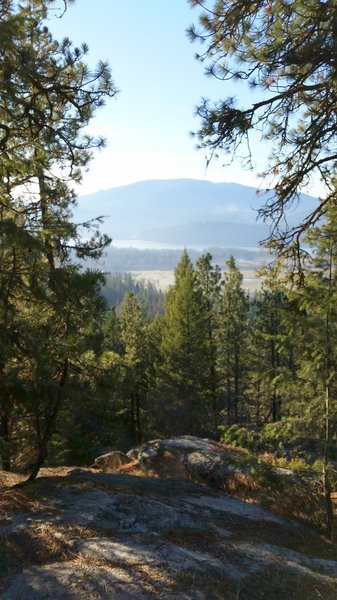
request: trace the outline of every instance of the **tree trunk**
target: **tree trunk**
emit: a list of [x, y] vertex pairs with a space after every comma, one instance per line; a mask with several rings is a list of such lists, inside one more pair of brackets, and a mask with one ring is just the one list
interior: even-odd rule
[[135, 396], [133, 392], [132, 392], [130, 396], [131, 405], [130, 406], [130, 427], [132, 443], [136, 442], [137, 441], [136, 436], [136, 429], [135, 408]]
[[257, 385], [256, 405], [255, 418], [255, 425], [256, 429], [259, 429], [260, 425], [260, 409], [261, 405], [260, 398], [261, 394], [260, 392], [261, 384], [260, 380], [258, 380]]
[[331, 488], [328, 470], [329, 456], [330, 434], [330, 394], [329, 385], [326, 385], [325, 398], [325, 437], [324, 441], [323, 464], [323, 490], [324, 496], [326, 517], [327, 533], [330, 538], [332, 538], [333, 530], [333, 514], [331, 498]]
[[[281, 401], [278, 395], [276, 386], [273, 382], [272, 406], [271, 409], [272, 415], [272, 419], [273, 423], [280, 421], [281, 405]], [[271, 356], [272, 366], [273, 380], [276, 376], [279, 365], [279, 358], [278, 353], [275, 346], [275, 341], [271, 339]]]
[[3, 410], [0, 414], [0, 437], [3, 442], [3, 448], [1, 452], [2, 466], [3, 471], [11, 471], [11, 463], [10, 442], [9, 421], [9, 417], [7, 411]]
[[327, 531], [330, 538], [332, 538], [333, 532], [333, 515], [331, 498], [330, 494], [331, 490], [330, 480], [328, 470], [331, 437], [330, 424], [330, 385], [332, 374], [331, 353], [331, 324], [330, 320], [331, 302], [333, 292], [332, 288], [333, 268], [333, 246], [331, 242], [329, 254], [329, 277], [328, 298], [329, 300], [325, 317], [325, 351], [326, 355], [325, 378], [325, 393], [324, 416], [324, 426], [325, 430], [324, 435], [323, 466], [323, 489], [325, 504]]
[[238, 424], [239, 418], [239, 397], [240, 369], [240, 364], [239, 351], [237, 348], [235, 351], [235, 355], [234, 378], [234, 408], [233, 406], [234, 412], [234, 422]]
[[56, 398], [53, 410], [46, 425], [45, 430], [40, 442], [38, 454], [35, 463], [29, 476], [25, 483], [35, 480], [41, 467], [43, 466], [46, 456], [48, 443], [53, 432], [55, 423], [63, 403], [63, 392], [68, 376], [68, 359], [66, 358], [64, 362], [59, 385], [60, 388]]
[[232, 411], [231, 392], [231, 390], [230, 381], [229, 372], [227, 372], [227, 423], [230, 424], [232, 423], [231, 415]]
[[141, 444], [142, 440], [141, 420], [140, 415], [140, 399], [139, 390], [137, 390], [135, 394], [136, 408], [136, 413], [137, 433], [137, 440], [138, 444]]

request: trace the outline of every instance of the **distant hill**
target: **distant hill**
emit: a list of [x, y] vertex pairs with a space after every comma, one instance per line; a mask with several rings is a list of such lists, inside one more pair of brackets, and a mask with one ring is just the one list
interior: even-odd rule
[[[213, 183], [208, 181], [185, 179], [176, 180], [150, 180], [113, 188], [78, 198], [78, 205], [74, 210], [75, 221], [84, 221], [100, 216], [105, 216], [102, 230], [114, 239], [135, 239], [168, 243], [209, 245], [227, 247], [244, 247], [257, 246], [259, 241], [268, 236], [269, 228], [267, 224], [256, 221], [257, 210], [264, 202], [266, 195], [252, 187], [229, 183]], [[289, 213], [289, 223], [298, 222], [302, 216], [315, 206], [316, 199], [302, 194], [301, 203]]]

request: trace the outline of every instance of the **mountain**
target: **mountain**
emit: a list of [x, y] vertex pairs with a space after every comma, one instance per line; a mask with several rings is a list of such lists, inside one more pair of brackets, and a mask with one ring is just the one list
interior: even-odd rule
[[[257, 220], [257, 209], [262, 206], [266, 198], [266, 193], [256, 190], [255, 188], [232, 183], [213, 183], [208, 181], [185, 179], [176, 180], [148, 180], [79, 197], [77, 206], [74, 210], [74, 220], [81, 222], [100, 216], [105, 216], [102, 230], [114, 239], [139, 239], [148, 241], [183, 244], [215, 245], [239, 247], [256, 246], [258, 242], [268, 236], [270, 226]], [[302, 195], [300, 205], [289, 212], [288, 219], [290, 224], [297, 222], [314, 207], [317, 201], [310, 196]]]

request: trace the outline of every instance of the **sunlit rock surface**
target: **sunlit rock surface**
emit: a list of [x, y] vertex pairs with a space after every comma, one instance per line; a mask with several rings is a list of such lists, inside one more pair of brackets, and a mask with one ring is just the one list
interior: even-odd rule
[[[68, 468], [60, 472], [49, 470], [48, 476], [41, 475], [35, 483], [19, 491], [4, 490], [9, 502], [2, 505], [0, 521], [0, 597], [4, 600], [91, 600], [104, 599], [135, 600], [152, 599], [175, 600], [312, 600], [316, 598], [337, 600], [337, 565], [330, 548], [315, 531], [294, 520], [282, 517], [257, 505], [233, 497], [220, 490], [177, 476], [139, 476]], [[172, 452], [175, 461], [182, 457], [181, 468], [183, 474], [201, 464], [203, 469], [220, 467], [212, 454], [217, 452], [216, 442], [188, 438], [166, 440], [165, 447], [151, 444], [137, 450], [140, 460], [151, 461], [151, 471], [157, 456], [160, 467], [166, 452]]]

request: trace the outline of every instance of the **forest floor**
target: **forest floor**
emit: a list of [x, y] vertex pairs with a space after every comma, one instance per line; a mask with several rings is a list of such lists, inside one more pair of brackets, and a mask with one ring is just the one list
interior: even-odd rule
[[20, 475], [0, 473], [0, 597], [4, 600], [96, 600], [100, 599], [139, 600], [147, 599], [180, 600], [335, 600], [337, 596], [337, 561], [331, 545], [319, 535], [318, 530], [302, 521], [263, 508], [250, 498], [244, 500], [217, 489], [186, 480], [145, 476], [136, 467], [130, 473], [108, 473], [86, 468], [59, 467], [50, 469], [42, 469], [36, 481], [22, 487], [12, 487], [24, 479]]

